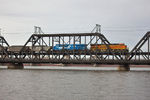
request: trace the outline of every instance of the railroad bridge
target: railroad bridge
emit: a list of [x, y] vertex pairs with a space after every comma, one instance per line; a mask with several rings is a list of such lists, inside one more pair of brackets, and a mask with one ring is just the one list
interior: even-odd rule
[[[100, 31], [100, 27], [101, 26], [97, 25], [96, 26], [92, 32], [86, 33], [71, 33], [51, 34], [44, 34], [41, 29], [40, 27], [35, 27], [35, 31], [23, 46], [10, 46], [7, 42], [3, 36], [0, 36], [0, 63], [3, 64], [7, 64], [9, 69], [10, 68], [18, 68], [22, 69], [24, 63], [49, 63], [54, 64], [52, 63], [73, 64], [119, 64], [121, 69], [127, 70], [131, 70], [130, 69], [129, 65], [149, 65], [150, 63], [150, 36], [150, 32], [147, 32], [135, 46], [131, 51], [125, 50], [120, 50], [116, 51], [111, 48], [110, 46], [111, 44], [107, 39]], [[83, 44], [86, 45], [86, 48], [77, 50], [75, 49], [77, 44], [79, 45]], [[98, 47], [99, 44], [102, 44], [106, 46], [106, 50], [99, 50]], [[56, 45], [61, 46], [61, 49], [57, 50], [53, 49]], [[66, 51], [66, 45], [68, 46], [72, 45], [73, 49], [68, 50], [68, 48]], [[90, 49], [93, 44], [97, 47], [94, 51]]]

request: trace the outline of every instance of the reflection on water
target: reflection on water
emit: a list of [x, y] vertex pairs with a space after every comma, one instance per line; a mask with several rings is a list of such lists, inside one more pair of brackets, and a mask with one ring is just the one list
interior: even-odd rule
[[122, 72], [114, 71], [76, 71], [54, 70], [31, 70], [27, 69], [21, 70], [11, 70], [1, 69], [0, 72], [0, 100], [149, 100], [150, 96], [150, 72], [148, 71], [143, 71], [145, 72], [139, 71]]

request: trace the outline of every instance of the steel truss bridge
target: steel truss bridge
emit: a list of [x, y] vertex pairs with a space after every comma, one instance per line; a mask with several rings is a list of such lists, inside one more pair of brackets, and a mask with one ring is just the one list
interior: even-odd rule
[[[8, 51], [9, 45], [2, 35], [1, 37], [0, 35], [0, 63], [53, 63], [72, 64], [111, 64], [128, 65], [132, 64], [137, 65], [149, 65], [150, 63], [150, 32], [147, 32], [135, 46], [131, 51], [127, 52], [123, 51], [119, 51], [117, 52], [110, 49], [109, 45], [111, 44], [104, 35], [100, 33], [100, 29], [98, 25], [97, 24], [94, 30], [95, 30], [95, 32], [87, 33], [77, 33], [47, 34], [43, 34], [41, 28], [37, 27], [35, 27], [35, 34], [32, 34], [31, 36], [18, 52], [11, 50], [13, 51]], [[50, 48], [52, 48], [57, 44], [63, 44], [61, 45], [68, 44], [86, 44], [89, 49], [91, 44], [104, 44], [107, 46], [107, 50], [104, 52], [98, 50], [94, 51], [89, 50], [91, 49], [81, 50], [78, 51], [74, 50], [68, 51], [63, 49], [58, 51], [55, 51]], [[37, 47], [41, 48], [35, 51], [33, 49]], [[29, 46], [31, 50], [25, 49]], [[46, 50], [45, 47], [49, 47]]]

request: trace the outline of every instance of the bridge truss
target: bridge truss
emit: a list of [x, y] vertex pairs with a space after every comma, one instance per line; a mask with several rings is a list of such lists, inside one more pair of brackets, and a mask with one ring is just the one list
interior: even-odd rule
[[128, 59], [130, 61], [133, 63], [141, 64], [139, 63], [146, 64], [150, 64], [150, 32], [147, 32], [135, 46], [132, 50], [131, 50], [129, 55], [130, 55]]
[[[109, 45], [111, 44], [103, 34], [101, 34], [98, 25], [95, 27], [96, 32], [90, 33], [74, 33], [48, 34], [44, 34], [41, 29], [42, 28], [36, 27], [35, 26], [35, 31], [27, 41], [24, 46], [21, 47], [18, 52], [14, 51], [9, 51], [6, 49], [10, 46], [9, 45], [6, 40], [2, 37], [0, 37], [0, 44], [1, 48], [0, 57], [0, 62], [3, 63], [54, 63], [75, 64], [123, 64], [150, 64], [150, 55], [149, 57], [150, 52], [149, 41], [150, 43], [149, 37], [150, 39], [150, 32], [147, 32], [144, 36], [130, 52], [124, 51], [117, 51], [117, 52], [112, 50]], [[84, 50], [67, 50], [65, 49], [65, 45], [70, 45], [70, 44], [74, 46], [74, 49], [76, 44], [85, 44], [88, 48]], [[91, 50], [91, 44], [97, 45], [100, 44], [105, 44], [107, 48], [105, 51], [101, 51], [96, 48], [96, 50]], [[61, 50], [56, 50], [52, 49], [57, 45], [63, 45]]]

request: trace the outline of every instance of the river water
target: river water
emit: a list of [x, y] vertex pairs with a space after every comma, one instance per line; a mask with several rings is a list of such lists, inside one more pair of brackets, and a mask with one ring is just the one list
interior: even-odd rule
[[0, 100], [150, 100], [150, 71], [131, 71], [127, 72], [111, 71], [83, 71], [75, 70], [77, 71], [57, 70], [27, 69], [22, 70], [0, 69]]

